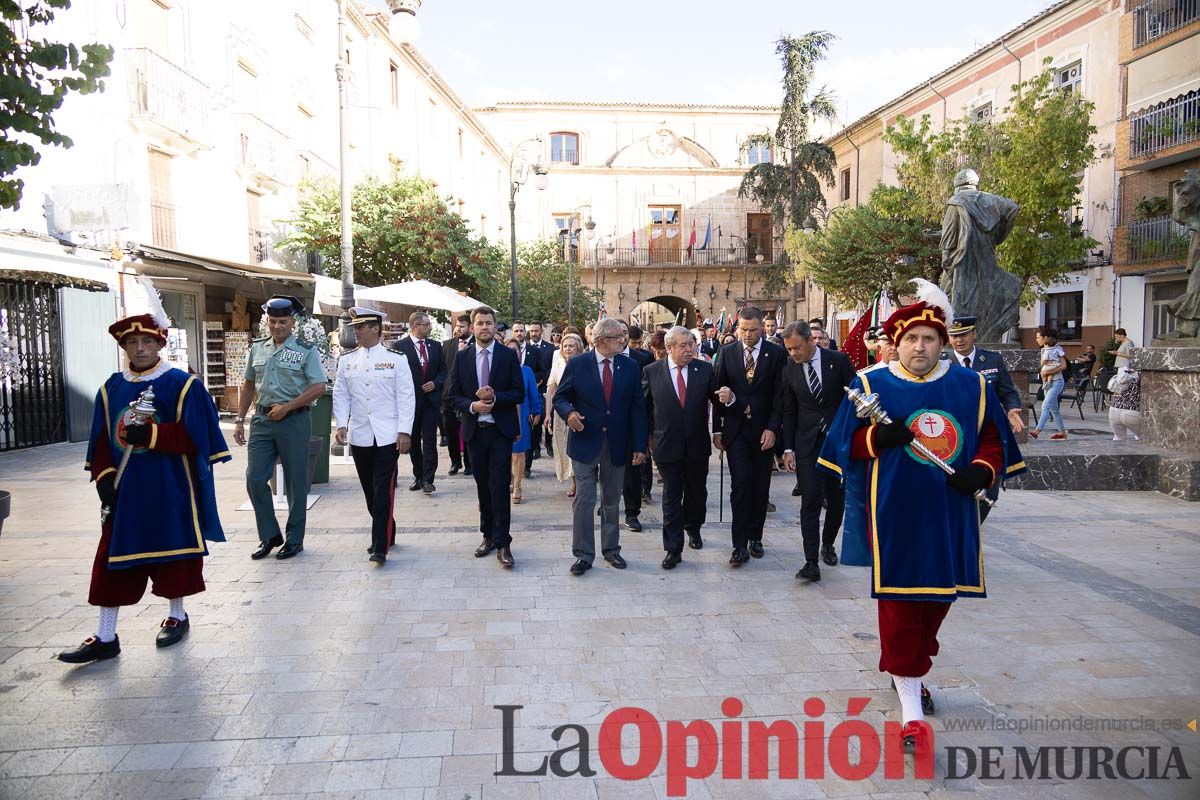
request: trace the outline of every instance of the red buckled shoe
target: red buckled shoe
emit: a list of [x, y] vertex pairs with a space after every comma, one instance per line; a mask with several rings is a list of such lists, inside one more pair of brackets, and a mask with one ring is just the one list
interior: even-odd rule
[[910, 721], [903, 726], [900, 733], [904, 753], [926, 753], [931, 745], [930, 729], [927, 722], [919, 721]]

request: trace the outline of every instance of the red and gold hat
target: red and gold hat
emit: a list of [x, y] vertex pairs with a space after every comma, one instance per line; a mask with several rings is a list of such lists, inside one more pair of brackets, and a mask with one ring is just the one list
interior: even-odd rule
[[898, 344], [906, 331], [915, 326], [926, 325], [932, 327], [938, 332], [943, 343], [948, 343], [947, 321], [953, 317], [947, 297], [937, 286], [922, 279], [912, 281], [918, 286], [918, 302], [898, 308], [881, 326], [893, 343]]
[[119, 344], [125, 336], [135, 333], [144, 333], [156, 337], [162, 345], [166, 345], [168, 332], [166, 328], [159, 326], [151, 314], [148, 313], [125, 317], [109, 326], [108, 331]]

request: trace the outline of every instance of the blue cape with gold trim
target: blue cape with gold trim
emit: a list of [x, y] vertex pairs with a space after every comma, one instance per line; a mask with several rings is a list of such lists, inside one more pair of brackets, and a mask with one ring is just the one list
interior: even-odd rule
[[207, 554], [206, 541], [226, 541], [217, 512], [212, 464], [231, 460], [212, 398], [197, 378], [173, 367], [152, 380], [131, 382], [120, 372], [111, 376], [97, 393], [86, 464], [92, 461], [95, 442], [106, 437], [116, 465], [125, 451], [120, 418], [148, 385], [154, 387], [156, 423], [183, 422], [197, 451], [191, 455], [173, 454], [135, 447], [122, 477], [113, 514], [108, 566], [115, 569], [203, 556]]
[[[944, 472], [926, 461], [910, 447], [886, 449], [867, 461], [853, 461], [850, 456], [855, 430], [870, 423], [857, 417], [853, 404], [846, 399], [833, 422], [817, 465], [843, 477], [847, 486], [846, 530], [843, 547], [843, 562], [872, 566], [872, 597], [893, 599], [954, 601], [959, 596], [986, 597], [978, 505], [974, 499], [948, 486]], [[984, 421], [991, 419], [1000, 431], [1005, 465], [1002, 481], [1026, 470], [999, 400], [982, 375], [945, 361], [925, 380], [904, 377], [900, 364], [861, 372], [850, 385], [867, 393], [877, 393], [887, 414], [923, 431], [922, 440], [955, 468], [966, 467], [975, 455]]]

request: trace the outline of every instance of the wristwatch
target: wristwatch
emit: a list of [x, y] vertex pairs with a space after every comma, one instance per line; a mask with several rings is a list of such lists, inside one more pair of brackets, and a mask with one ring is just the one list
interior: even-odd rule
[[245, 417], [238, 417], [234, 419], [235, 424], [244, 424], [245, 422]]

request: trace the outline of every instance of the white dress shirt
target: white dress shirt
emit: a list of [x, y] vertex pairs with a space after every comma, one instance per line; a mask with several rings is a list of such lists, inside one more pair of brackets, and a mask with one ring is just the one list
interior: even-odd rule
[[[476, 351], [475, 357], [476, 359], [477, 383], [480, 388], [491, 384], [490, 377], [491, 373], [495, 368], [494, 356], [495, 354], [496, 340], [494, 339], [485, 347], [480, 347], [476, 341], [475, 345]], [[483, 378], [483, 354], [485, 351], [488, 355], [489, 375], [489, 379], [486, 383]], [[477, 419], [482, 422], [494, 423], [494, 416], [490, 413], [477, 414]]]
[[958, 354], [957, 351], [952, 351], [959, 366], [966, 366], [963, 359], [970, 359], [971, 364], [975, 364], [976, 354], [976, 349], [973, 347], [971, 352], [965, 356]]
[[[818, 386], [823, 388], [823, 384], [821, 368], [821, 356], [822, 348], [818, 346], [814, 348], [814, 353], [811, 360], [808, 364], [815, 373]], [[804, 374], [806, 385], [808, 380], [808, 372], [802, 363], [802, 370]]]
[[[761, 336], [757, 343], [751, 348], [747, 348], [743, 343], [739, 341], [739, 356], [744, 367], [746, 359], [746, 354], [748, 349], [752, 354], [756, 365], [760, 352], [763, 339]], [[736, 395], [731, 392], [731, 396], [729, 402], [724, 404], [726, 407], [731, 406], [736, 402]]]
[[678, 386], [678, 375], [682, 374], [682, 381], [686, 390], [688, 383], [688, 369], [686, 365], [679, 365], [672, 361], [668, 355], [667, 359], [669, 367], [669, 379], [672, 387], [678, 397], [679, 393]]
[[399, 433], [411, 435], [415, 417], [415, 392], [407, 357], [378, 344], [369, 348], [360, 347], [342, 355], [338, 362], [333, 394], [333, 412], [336, 428], [348, 428], [348, 442], [355, 446], [383, 446], [395, 443]]

